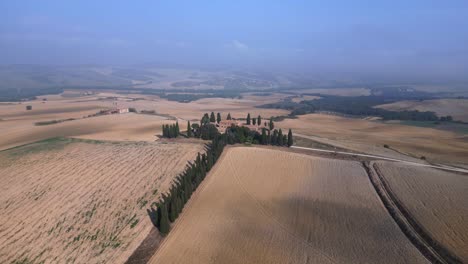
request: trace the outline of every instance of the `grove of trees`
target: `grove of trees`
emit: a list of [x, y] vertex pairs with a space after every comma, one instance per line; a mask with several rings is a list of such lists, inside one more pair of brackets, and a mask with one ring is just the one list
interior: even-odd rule
[[174, 138], [178, 137], [180, 132], [178, 122], [175, 123], [177, 124], [171, 124], [163, 125], [162, 128], [163, 134], [161, 135], [165, 138]]
[[[219, 158], [227, 144], [244, 143], [260, 144], [264, 145], [291, 146], [293, 143], [293, 137], [291, 129], [289, 129], [288, 135], [283, 135], [282, 129], [271, 131], [263, 127], [261, 134], [246, 127], [242, 126], [233, 126], [229, 128], [222, 135], [218, 130], [216, 126], [210, 122], [211, 117], [206, 112], [201, 119], [201, 125], [195, 124], [190, 125], [190, 121], [187, 122], [187, 137], [192, 136], [212, 141], [206, 145], [206, 153], [198, 154], [194, 162], [189, 162], [184, 171], [176, 177], [168, 193], [162, 195], [161, 199], [157, 202], [152, 204], [151, 208], [147, 210], [152, 222], [158, 229], [162, 235], [168, 234], [170, 230], [170, 224], [176, 220], [193, 193], [198, 187]], [[171, 138], [179, 136], [179, 129], [178, 122], [173, 125], [163, 125], [163, 136]], [[257, 120], [258, 124], [261, 124], [261, 117], [252, 120]], [[272, 118], [270, 120], [270, 127], [274, 126]], [[210, 114], [214, 119], [214, 113]], [[219, 121], [221, 115], [218, 113]], [[229, 113], [228, 118], [231, 118]]]

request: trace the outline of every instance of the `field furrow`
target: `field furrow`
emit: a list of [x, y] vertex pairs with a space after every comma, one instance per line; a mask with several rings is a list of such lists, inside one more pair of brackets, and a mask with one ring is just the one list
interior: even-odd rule
[[85, 140], [58, 139], [0, 152], [0, 180], [5, 191], [0, 195], [0, 263], [8, 263], [19, 261], [28, 262], [65, 263], [123, 263], [144, 239], [153, 227], [145, 210], [164, 192], [168, 190], [174, 177], [183, 170], [188, 161], [195, 159], [197, 152], [203, 152], [203, 144], [190, 143], [162, 144], [158, 143], [108, 142], [89, 142]]
[[236, 147], [229, 148], [206, 179], [201, 190], [184, 210], [183, 215], [149, 263], [405, 263], [409, 260], [413, 263], [427, 263], [427, 261], [402, 233], [384, 208], [368, 179], [365, 171], [358, 162], [320, 158], [271, 149]]

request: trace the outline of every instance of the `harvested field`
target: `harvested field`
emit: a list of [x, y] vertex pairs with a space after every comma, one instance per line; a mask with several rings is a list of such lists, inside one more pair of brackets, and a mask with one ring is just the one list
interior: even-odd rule
[[380, 105], [376, 107], [382, 108], [387, 110], [398, 111], [412, 110], [425, 111], [430, 111], [434, 112], [439, 116], [445, 116], [450, 115], [456, 120], [468, 122], [468, 99], [437, 99], [435, 100], [413, 101], [401, 101], [389, 104]]
[[[67, 136], [107, 140], [131, 140], [152, 141], [156, 139], [155, 134], [160, 133], [162, 124], [175, 122], [167, 119], [179, 119], [181, 130], [185, 130], [186, 120], [199, 120], [204, 113], [213, 111], [222, 113], [225, 119], [229, 111], [233, 117], [244, 118], [250, 113], [255, 116], [260, 115], [266, 119], [271, 116], [286, 115], [288, 111], [276, 109], [258, 109], [254, 106], [279, 100], [284, 95], [276, 94], [265, 96], [246, 95], [243, 99], [224, 99], [218, 98], [202, 99], [194, 102], [186, 103], [165, 100], [158, 97], [138, 94], [129, 94], [123, 95], [110, 92], [101, 92], [97, 93], [87, 92], [68, 91], [62, 95], [54, 95], [42, 96], [37, 100], [19, 103], [0, 103], [0, 129], [3, 133], [0, 143], [0, 150], [56, 136]], [[104, 109], [121, 108], [129, 108], [130, 106], [139, 110], [155, 111], [156, 115], [147, 115], [127, 114], [103, 116], [81, 119], [85, 116], [92, 115]], [[77, 119], [77, 120], [40, 127], [34, 125], [43, 122], [49, 123], [54, 120], [66, 120], [68, 119]], [[26, 105], [31, 105], [33, 110], [26, 110]]]
[[199, 192], [192, 198], [175, 227], [153, 257], [150, 263], [408, 263], [427, 263], [427, 261], [406, 238], [387, 212], [376, 194], [362, 166], [358, 162], [328, 159], [269, 149], [236, 147], [227, 149], [203, 184]]
[[[458, 163], [467, 163], [468, 151], [468, 142], [463, 135], [452, 132], [428, 128], [409, 126], [394, 124], [388, 124], [361, 119], [321, 114], [300, 115], [297, 119], [287, 119], [276, 123], [276, 126], [285, 129], [291, 128], [297, 134], [313, 137], [313, 139], [325, 143], [348, 149], [378, 155], [382, 155], [402, 159], [409, 158], [391, 149], [407, 154], [409, 154], [417, 158], [424, 156], [430, 161], [455, 164]], [[383, 148], [384, 144], [389, 145], [390, 149]]]
[[0, 248], [0, 263], [124, 263], [144, 239], [153, 227], [146, 210], [164, 192], [168, 190], [172, 180], [185, 166], [188, 160], [192, 160], [204, 147], [200, 144], [173, 144], [122, 142], [107, 142], [72, 139], [52, 139], [0, 152]]
[[287, 91], [289, 92], [293, 92], [299, 94], [311, 93], [318, 94], [332, 95], [341, 96], [367, 96], [371, 94], [369, 89], [365, 88], [314, 88], [310, 89], [290, 90]]
[[316, 96], [302, 95], [304, 96], [300, 96], [292, 98], [292, 101], [298, 103], [303, 101], [319, 99], [321, 97]]
[[267, 102], [275, 102], [278, 97], [274, 95], [270, 98], [262, 96], [246, 96], [242, 99], [211, 98], [207, 98], [187, 103], [181, 103], [173, 101], [169, 101], [162, 99], [156, 99], [152, 102], [141, 102], [141, 106], [138, 105], [139, 102], [132, 103], [139, 109], [154, 110], [159, 113], [163, 113], [187, 120], [199, 120], [204, 113], [217, 112], [221, 112], [224, 119], [230, 111], [233, 118], [245, 118], [249, 112], [250, 113], [255, 116], [260, 115], [265, 118], [269, 118], [271, 116], [279, 116], [289, 114], [289, 111], [278, 109], [268, 109], [256, 108], [256, 106], [264, 104]]
[[429, 234], [432, 238], [455, 255], [464, 262], [468, 262], [468, 202], [467, 198], [468, 180], [468, 175], [456, 174], [434, 169], [410, 166], [398, 163], [380, 161], [375, 163], [391, 189], [398, 199], [406, 208], [414, 218]]
[[[126, 114], [106, 115], [102, 116], [71, 121], [45, 126], [36, 126], [29, 121], [23, 121], [17, 120], [0, 122], [0, 129], [2, 133], [0, 140], [0, 150], [41, 140], [52, 137], [77, 137], [90, 139], [107, 140], [112, 140], [153, 141], [156, 139], [155, 135], [161, 131], [162, 124], [175, 122], [159, 116], [128, 113]], [[185, 122], [180, 123], [181, 129], [185, 129]]]

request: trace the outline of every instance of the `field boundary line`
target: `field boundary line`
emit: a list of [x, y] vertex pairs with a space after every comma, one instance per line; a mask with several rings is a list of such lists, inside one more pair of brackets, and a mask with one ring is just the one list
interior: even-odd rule
[[210, 180], [213, 179], [212, 175], [217, 171], [219, 167], [222, 160], [225, 159], [226, 154], [230, 148], [230, 147], [226, 145], [221, 155], [198, 187], [192, 195], [188, 201], [183, 208], [184, 208], [177, 219], [171, 226], [170, 232], [166, 236], [162, 238], [161, 242], [152, 255], [146, 263], [149, 263], [157, 254], [161, 250], [167, 245], [167, 241], [170, 237], [175, 231], [180, 224], [187, 216], [189, 212], [193, 207], [191, 206], [198, 198], [204, 189], [210, 184]]
[[398, 199], [389, 187], [378, 168], [373, 162], [361, 162], [366, 172], [371, 183], [384, 206], [396, 224], [409, 240], [419, 251], [426, 258], [432, 263], [439, 264], [462, 263], [460, 260], [445, 248], [434, 240], [415, 219]]
[[350, 156], [362, 157], [378, 159], [403, 163], [416, 166], [433, 168], [438, 169], [456, 172], [463, 173], [468, 173], [468, 170], [464, 169], [445, 166], [438, 166], [434, 165], [424, 164], [408, 161], [397, 159], [381, 156], [366, 154], [348, 152], [338, 151], [328, 150], [315, 148], [311, 148], [296, 146], [291, 146], [291, 148], [298, 149], [320, 152], [328, 153], [345, 155]]
[[236, 182], [240, 188], [256, 205], [259, 209], [262, 214], [275, 223], [281, 229], [287, 234], [293, 237], [306, 246], [310, 248], [323, 257], [327, 259], [333, 263], [338, 263], [331, 257], [324, 253], [319, 250], [314, 248], [314, 246], [307, 241], [293, 233], [288, 230], [280, 221], [275, 218], [273, 214], [268, 211], [262, 204], [259, 200], [254, 197], [245, 187], [238, 175], [236, 167], [233, 165], [231, 160], [228, 160], [230, 168], [233, 172], [234, 176]]

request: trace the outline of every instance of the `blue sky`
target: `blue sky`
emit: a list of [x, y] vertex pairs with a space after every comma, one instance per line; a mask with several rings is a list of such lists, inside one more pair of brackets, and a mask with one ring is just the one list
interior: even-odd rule
[[417, 71], [462, 73], [468, 69], [468, 1], [376, 1], [207, 1], [41, 1], [1, 0], [0, 5], [0, 64], [115, 64], [170, 63], [193, 65], [244, 65], [257, 67], [302, 68], [353, 71]]

